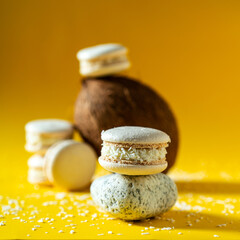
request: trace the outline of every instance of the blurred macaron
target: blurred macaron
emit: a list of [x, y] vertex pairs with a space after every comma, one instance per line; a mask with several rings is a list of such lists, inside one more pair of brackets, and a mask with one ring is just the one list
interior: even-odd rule
[[44, 170], [48, 179], [52, 184], [60, 187], [66, 190], [79, 190], [83, 189], [89, 185], [94, 174], [96, 166], [96, 160], [97, 156], [94, 150], [91, 146], [86, 143], [80, 142], [73, 140], [65, 140], [55, 144], [48, 149], [45, 155], [45, 159]]
[[92, 76], [96, 77], [101, 76], [117, 73], [124, 70], [128, 69], [130, 66], [127, 56], [127, 48], [119, 44], [109, 43], [111, 44], [104, 44], [98, 45], [80, 50], [77, 54], [77, 57], [80, 62], [80, 71], [81, 75], [86, 76]]
[[47, 149], [48, 148], [52, 145], [59, 141], [66, 139], [71, 139], [73, 135], [73, 127], [71, 123], [67, 121], [59, 119], [38, 119], [40, 120], [36, 120], [28, 122], [25, 126], [26, 136], [26, 142], [25, 149], [29, 152], [37, 152], [43, 154], [44, 154]]

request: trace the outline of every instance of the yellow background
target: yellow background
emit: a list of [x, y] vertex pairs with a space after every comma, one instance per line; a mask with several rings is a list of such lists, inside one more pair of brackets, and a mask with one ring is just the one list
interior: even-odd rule
[[[133, 64], [128, 74], [151, 86], [169, 102], [176, 115], [180, 130], [181, 143], [177, 163], [170, 175], [177, 180], [180, 196], [187, 199], [186, 188], [197, 194], [204, 192], [208, 195], [218, 193], [224, 198], [231, 197], [236, 200], [235, 208], [240, 206], [236, 193], [240, 193], [239, 155], [240, 89], [240, 1], [163, 1], [159, 0], [145, 1], [126, 0], [52, 1], [24, 1], [0, 0], [0, 118], [1, 134], [0, 141], [1, 165], [0, 169], [1, 187], [1, 194], [5, 196], [28, 193], [35, 190], [26, 181], [27, 168], [26, 163], [29, 154], [24, 152], [24, 124], [29, 120], [50, 117], [73, 120], [73, 106], [80, 87], [80, 78], [76, 54], [79, 49], [101, 43], [115, 42], [121, 43], [129, 48], [129, 58]], [[20, 227], [13, 226], [14, 231], [8, 232], [0, 227], [0, 237], [26, 237], [26, 232]], [[223, 233], [225, 237], [236, 237], [239, 232], [232, 229], [240, 227], [238, 218], [235, 225]], [[207, 223], [201, 228], [190, 231], [189, 236], [200, 236], [198, 230], [206, 230]], [[188, 185], [188, 179], [195, 180], [195, 185]], [[208, 231], [220, 231], [214, 227]], [[216, 207], [211, 210], [220, 214]], [[164, 238], [169, 234], [161, 233]], [[97, 234], [89, 235], [92, 239]], [[82, 235], [73, 235], [74, 238]], [[235, 212], [234, 217], [239, 216]], [[183, 238], [187, 235], [179, 235]]]

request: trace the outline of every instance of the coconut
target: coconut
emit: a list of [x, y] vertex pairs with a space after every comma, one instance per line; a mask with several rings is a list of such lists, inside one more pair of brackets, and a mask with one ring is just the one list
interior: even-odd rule
[[104, 76], [106, 77], [94, 78], [87, 78], [82, 81], [82, 88], [76, 100], [74, 119], [75, 125], [81, 136], [88, 143], [93, 146], [99, 156], [101, 152], [101, 143], [102, 145], [101, 134], [102, 130], [106, 130], [114, 127], [123, 126], [139, 126], [155, 128], [165, 132], [171, 137], [171, 143], [167, 149], [168, 153], [167, 156], [168, 168], [164, 171], [166, 172], [172, 167], [176, 159], [179, 142], [179, 137], [177, 124], [174, 115], [166, 101], [151, 88], [135, 80], [128, 77], [120, 76]]

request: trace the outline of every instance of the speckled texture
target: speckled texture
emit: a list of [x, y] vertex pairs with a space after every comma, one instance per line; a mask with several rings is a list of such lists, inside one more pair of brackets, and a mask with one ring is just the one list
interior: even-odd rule
[[177, 199], [177, 189], [175, 183], [165, 174], [160, 173], [155, 175], [143, 176], [131, 176], [116, 174], [112, 174], [101, 177], [97, 179], [92, 183], [90, 191], [94, 202], [102, 208], [102, 209], [118, 218], [126, 220], [138, 220], [156, 216], [169, 210], [175, 203]]

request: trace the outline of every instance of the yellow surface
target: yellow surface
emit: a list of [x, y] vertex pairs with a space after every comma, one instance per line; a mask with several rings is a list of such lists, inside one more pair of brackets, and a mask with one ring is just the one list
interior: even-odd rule
[[[158, 0], [146, 1], [135, 0], [117, 1], [25, 1], [1, 0], [0, 5], [0, 56], [0, 154], [0, 187], [2, 214], [0, 233], [0, 238], [96, 238], [155, 239], [212, 239], [216, 234], [222, 239], [240, 239], [240, 209], [239, 136], [240, 72], [239, 68], [240, 44], [240, 1], [162, 1]], [[30, 155], [24, 151], [24, 125], [27, 121], [39, 118], [54, 117], [72, 120], [74, 102], [80, 87], [76, 53], [80, 48], [106, 42], [119, 42], [129, 47], [133, 68], [129, 71], [129, 75], [136, 77], [154, 88], [165, 97], [172, 107], [177, 117], [180, 129], [181, 141], [177, 163], [169, 175], [176, 180], [179, 191], [179, 198], [175, 207], [161, 218], [142, 222], [128, 223], [118, 220], [110, 219], [94, 207], [88, 192], [57, 194], [63, 190], [52, 188], [37, 188], [27, 183], [27, 160]], [[55, 218], [54, 224], [37, 222], [43, 217]], [[75, 234], [69, 234], [71, 227], [65, 227], [71, 224], [76, 224]], [[66, 214], [57, 215], [62, 210], [71, 215], [62, 219]], [[36, 224], [42, 226], [35, 231], [31, 230]], [[141, 235], [142, 230], [150, 235]], [[17, 202], [18, 209], [13, 210]], [[164, 227], [172, 227], [168, 231]], [[61, 229], [65, 233], [57, 233]], [[103, 174], [100, 168], [98, 174]], [[36, 215], [34, 219], [28, 218]]]

